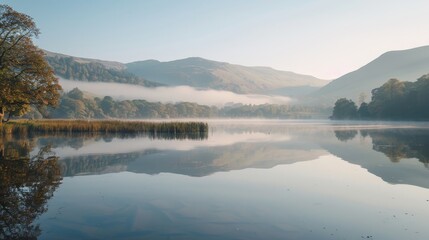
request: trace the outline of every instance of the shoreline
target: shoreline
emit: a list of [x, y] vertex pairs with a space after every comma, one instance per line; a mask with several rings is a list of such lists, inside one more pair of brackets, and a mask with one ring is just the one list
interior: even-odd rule
[[109, 120], [66, 120], [51, 119], [47, 120], [12, 120], [6, 123], [2, 123], [0, 126], [0, 134], [4, 135], [11, 134], [17, 134], [21, 135], [36, 134], [74, 133], [109, 133], [154, 134], [166, 134], [177, 135], [186, 134], [207, 135], [209, 128], [207, 123], [203, 122], [187, 122], [183, 121], [167, 122], [143, 121], [131, 121]]

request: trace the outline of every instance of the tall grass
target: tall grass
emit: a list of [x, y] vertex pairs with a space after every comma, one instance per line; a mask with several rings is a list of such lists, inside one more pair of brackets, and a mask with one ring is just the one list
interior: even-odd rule
[[75, 120], [38, 120], [22, 121], [13, 121], [1, 124], [0, 134], [4, 135], [9, 134], [25, 135], [40, 134], [56, 134], [91, 133], [113, 133], [136, 134], [148, 134], [155, 137], [158, 135], [171, 136], [184, 136], [191, 135], [196, 137], [205, 138], [208, 132], [208, 124], [201, 122], [157, 122], [135, 121], [121, 121], [105, 120], [97, 121]]

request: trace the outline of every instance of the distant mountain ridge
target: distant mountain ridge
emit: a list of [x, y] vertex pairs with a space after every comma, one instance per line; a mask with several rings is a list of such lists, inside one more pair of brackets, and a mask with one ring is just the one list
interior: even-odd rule
[[166, 62], [162, 62], [155, 60], [150, 60], [134, 62], [126, 64], [127, 71], [155, 82], [174, 86], [185, 85], [202, 88], [232, 91], [238, 93], [253, 93], [266, 94], [272, 91], [283, 89], [287, 90], [290, 87], [302, 87], [319, 88], [329, 82], [308, 75], [304, 75], [291, 72], [277, 70], [267, 67], [249, 67], [222, 62], [213, 61], [197, 57], [189, 58]]
[[48, 61], [54, 69], [57, 75], [64, 78], [85, 81], [98, 81], [136, 84], [151, 87], [162, 86], [174, 86], [185, 85], [198, 88], [232, 91], [238, 93], [264, 94], [271, 95], [282, 95], [296, 97], [311, 105], [317, 105], [332, 106], [337, 99], [344, 97], [359, 103], [359, 95], [365, 96], [365, 101], [369, 102], [371, 98], [371, 92], [374, 88], [378, 88], [391, 78], [396, 78], [403, 81], [414, 81], [423, 75], [429, 74], [429, 45], [411, 49], [387, 52], [358, 69], [329, 82], [307, 75], [297, 74], [292, 72], [280, 71], [267, 67], [249, 67], [195, 57], [166, 62], [162, 62], [155, 60], [138, 61], [125, 64], [117, 62], [75, 57], [50, 52], [46, 51]]
[[415, 81], [423, 75], [429, 73], [429, 45], [416, 48], [396, 51], [390, 51], [383, 54], [379, 57], [357, 70], [344, 75], [330, 82], [330, 83], [311, 94], [313, 101], [322, 102], [331, 105], [339, 98], [345, 97], [357, 101], [362, 92], [366, 97], [366, 101], [371, 100], [371, 90], [379, 87], [392, 78], [395, 78], [404, 81]]
[[149, 60], [134, 62], [126, 64], [118, 62], [69, 56], [64, 54], [50, 52], [45, 50], [47, 60], [59, 77], [72, 80], [96, 82], [112, 82], [134, 84], [150, 87], [154, 87], [163, 85], [172, 86], [189, 86], [199, 88], [231, 91], [237, 93], [249, 93], [275, 95], [303, 95], [318, 89], [329, 82], [312, 76], [277, 70], [267, 67], [248, 67], [194, 57], [167, 62], [162, 62], [155, 60]]

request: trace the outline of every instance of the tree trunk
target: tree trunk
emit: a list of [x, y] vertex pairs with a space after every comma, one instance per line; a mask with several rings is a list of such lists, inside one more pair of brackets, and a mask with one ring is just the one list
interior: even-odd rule
[[3, 123], [4, 113], [4, 107], [1, 107], [0, 105], [0, 124]]
[[4, 145], [2, 141], [0, 141], [0, 156], [3, 160], [4, 156], [5, 158]]

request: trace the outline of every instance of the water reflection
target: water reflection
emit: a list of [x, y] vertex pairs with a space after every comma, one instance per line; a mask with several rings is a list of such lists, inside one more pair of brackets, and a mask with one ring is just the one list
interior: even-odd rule
[[86, 175], [126, 171], [138, 173], [155, 174], [166, 172], [181, 174], [191, 176], [206, 176], [216, 172], [236, 170], [255, 167], [262, 168], [271, 168], [277, 165], [286, 164], [314, 159], [328, 153], [312, 144], [308, 144], [303, 140], [297, 139], [290, 141], [290, 136], [259, 133], [236, 133], [232, 134], [220, 133], [205, 140], [195, 139], [178, 140], [172, 141], [168, 139], [153, 139], [145, 137], [133, 138], [115, 138], [107, 141], [103, 138], [85, 140], [84, 146], [76, 150], [64, 145], [61, 139], [43, 139], [43, 143], [55, 142], [55, 152], [60, 156], [64, 176]]
[[[90, 136], [73, 136], [39, 137], [34, 145], [44, 145], [51, 144], [57, 155], [61, 157], [60, 164], [63, 176], [69, 176], [101, 174], [126, 171], [138, 173], [157, 174], [166, 172], [194, 176], [205, 176], [220, 172], [250, 168], [270, 168], [279, 165], [312, 160], [324, 155], [333, 154], [347, 161], [361, 166], [390, 183], [405, 183], [428, 188], [427, 173], [429, 146], [429, 130], [423, 129], [357, 128], [316, 126], [285, 127], [261, 126], [248, 128], [240, 126], [231, 128], [219, 127], [208, 137], [193, 136], [177, 139], [172, 136], [130, 136], [126, 135]], [[401, 159], [410, 159], [398, 165], [392, 165], [390, 161], [397, 162]], [[416, 165], [414, 159], [418, 159], [423, 165]], [[384, 157], [377, 153], [383, 153]]]
[[[111, 170], [118, 166], [122, 166], [143, 155], [152, 153], [152, 150], [142, 152], [105, 155], [90, 155], [73, 157], [62, 159], [51, 149], [71, 148], [77, 151], [91, 142], [101, 142], [108, 143], [118, 139], [133, 139], [138, 136], [119, 134], [111, 135], [89, 134], [59, 134], [55, 136], [42, 135], [25, 137], [17, 135], [8, 135], [0, 136], [0, 239], [36, 239], [41, 235], [42, 231], [39, 224], [35, 223], [37, 218], [48, 210], [47, 202], [53, 197], [54, 193], [61, 183], [64, 176], [73, 176], [81, 174], [94, 174], [121, 170]], [[173, 135], [153, 134], [144, 135], [151, 142], [157, 139], [178, 140], [187, 140], [200, 141], [207, 138], [206, 134], [192, 134]]]
[[335, 135], [337, 139], [341, 141], [346, 142], [353, 139], [357, 136], [358, 132], [357, 130], [334, 130]]
[[379, 131], [369, 131], [367, 134], [372, 138], [373, 144], [373, 149], [380, 152], [384, 153], [392, 162], [398, 162], [402, 159], [416, 158], [426, 166], [424, 167], [428, 167], [429, 159], [429, 129], [411, 129], [405, 130], [401, 130], [393, 130], [381, 132]]
[[[362, 137], [370, 137], [372, 141], [373, 149], [384, 154], [393, 162], [398, 162], [402, 159], [409, 159], [413, 158], [417, 159], [424, 164], [425, 168], [429, 166], [429, 129], [361, 129], [359, 132]], [[335, 130], [335, 135], [338, 140], [345, 142], [356, 138], [358, 134], [357, 130]]]
[[35, 156], [30, 156], [30, 151], [35, 146], [35, 141], [29, 140], [13, 140], [10, 135], [0, 139], [0, 208], [0, 239], [36, 239], [41, 233], [40, 225], [33, 222], [42, 214], [47, 211], [47, 203], [60, 184], [62, 179], [58, 159], [50, 150], [49, 146], [42, 147]]
[[[383, 220], [389, 224], [398, 214], [395, 209], [406, 209], [401, 215], [411, 221], [420, 213], [419, 219], [428, 217], [420, 211], [422, 203], [427, 204], [429, 141], [429, 129], [409, 129], [312, 125], [287, 125], [215, 126], [207, 136], [119, 135], [103, 135], [93, 134], [46, 136], [33, 136], [29, 139], [6, 135], [0, 142], [1, 206], [1, 239], [35, 238], [41, 234], [42, 238], [97, 239], [105, 237], [131, 238], [145, 236], [152, 239], [167, 237], [233, 239], [239, 238], [252, 239], [336, 239], [330, 235], [343, 231], [339, 236], [369, 237], [380, 229], [361, 233], [354, 229], [368, 223], [368, 228]], [[50, 198], [48, 212], [43, 214], [40, 221], [35, 219], [47, 210], [47, 203]], [[415, 227], [422, 232], [420, 220]], [[402, 191], [414, 194], [410, 199]], [[395, 188], [393, 184], [406, 184]]]
[[425, 188], [429, 188], [429, 171], [428, 167], [429, 129], [425, 128], [393, 128], [391, 129], [360, 129], [354, 137], [344, 142], [339, 139], [332, 141], [327, 138], [319, 143], [324, 149], [348, 162], [359, 165], [366, 169], [371, 173], [382, 178], [386, 182], [394, 184], [407, 184]]

